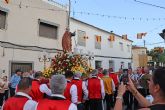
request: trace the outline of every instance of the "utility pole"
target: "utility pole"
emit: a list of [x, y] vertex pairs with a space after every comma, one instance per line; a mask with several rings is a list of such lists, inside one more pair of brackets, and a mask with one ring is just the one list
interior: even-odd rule
[[144, 44], [144, 48], [146, 43], [145, 40], [143, 40]]
[[70, 30], [70, 19], [71, 7], [71, 0], [69, 0], [69, 4], [68, 17], [68, 24], [67, 29]]

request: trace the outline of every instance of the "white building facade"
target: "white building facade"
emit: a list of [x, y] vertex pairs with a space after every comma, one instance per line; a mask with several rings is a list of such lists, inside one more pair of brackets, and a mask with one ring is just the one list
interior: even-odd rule
[[[34, 70], [41, 71], [43, 70], [43, 62], [39, 61], [38, 57], [43, 57], [41, 56], [46, 55], [50, 57], [53, 57], [57, 51], [61, 51], [62, 50], [61, 41], [67, 25], [67, 20], [68, 16], [67, 11], [67, 7], [59, 4], [54, 3], [54, 5], [52, 5], [41, 0], [13, 0], [9, 1], [9, 4], [7, 4], [2, 0], [0, 3], [0, 58], [0, 73], [5, 73], [9, 76], [11, 76], [11, 73], [15, 71], [16, 69], [21, 68], [23, 72], [24, 71]], [[50, 62], [47, 62], [47, 66], [50, 65]], [[44, 54], [43, 53], [44, 50]]]
[[[72, 39], [73, 45], [73, 49], [76, 48], [82, 52], [80, 53], [86, 53], [88, 56], [91, 52], [92, 53], [94, 54], [94, 58], [91, 61], [91, 66], [94, 68], [100, 68], [106, 69], [113, 68], [114, 71], [118, 71], [120, 67], [121, 68], [131, 68], [132, 66], [132, 41], [128, 40], [122, 39], [122, 37], [118, 35], [112, 33], [99, 28], [83, 22], [73, 18], [71, 18], [70, 21], [70, 26], [71, 32], [76, 32], [76, 36], [73, 38]], [[109, 39], [110, 39], [113, 34], [114, 41], [110, 41]]]

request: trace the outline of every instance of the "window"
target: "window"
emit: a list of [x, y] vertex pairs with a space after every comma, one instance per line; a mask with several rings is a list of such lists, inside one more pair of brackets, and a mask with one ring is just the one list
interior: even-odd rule
[[84, 31], [78, 30], [78, 45], [81, 46], [86, 46], [86, 32]]
[[128, 65], [128, 69], [132, 69], [131, 63], [129, 61]]
[[130, 52], [130, 45], [127, 45], [127, 51]]
[[48, 38], [57, 39], [57, 33], [58, 27], [54, 25], [43, 22], [40, 21], [39, 24], [39, 36]]
[[101, 49], [101, 36], [96, 35], [95, 38], [95, 49]]
[[7, 12], [1, 11], [0, 9], [0, 29], [5, 29], [6, 27], [6, 20]]
[[[28, 63], [24, 62], [11, 62], [11, 73], [13, 73], [16, 71], [14, 70], [21, 69], [21, 71], [26, 72], [30, 71], [30, 69], [31, 71], [33, 67], [33, 63], [31, 62], [26, 62]], [[11, 74], [11, 75], [12, 75], [13, 74]]]
[[120, 47], [121, 51], [125, 50], [123, 48], [123, 43], [120, 42], [119, 45], [120, 43]]
[[95, 69], [101, 68], [102, 66], [102, 61], [95, 61]]
[[109, 62], [109, 68], [112, 68], [114, 71], [114, 62], [115, 61], [111, 60]]

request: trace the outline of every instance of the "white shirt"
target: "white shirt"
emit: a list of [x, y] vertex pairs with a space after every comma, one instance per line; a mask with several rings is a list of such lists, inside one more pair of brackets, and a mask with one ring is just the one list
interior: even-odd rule
[[113, 79], [112, 80], [112, 91], [115, 92], [115, 85]]
[[[88, 88], [87, 90], [86, 82], [84, 81], [82, 81], [82, 88], [84, 96], [83, 97], [84, 100], [87, 100], [88, 96]], [[76, 77], [73, 79], [79, 79], [77, 80], [81, 79]]]
[[[22, 92], [17, 92], [16, 95], [18, 95], [26, 97], [29, 99], [24, 105], [23, 110], [35, 110], [36, 106], [37, 106], [37, 102], [33, 101], [31, 97], [28, 95]], [[3, 106], [2, 105], [2, 110], [3, 110]]]
[[51, 96], [52, 92], [51, 94], [51, 91], [46, 84], [41, 84], [39, 88], [41, 92], [47, 94], [49, 96]]
[[[73, 84], [70, 89], [71, 98], [71, 102], [76, 104], [78, 101], [77, 87], [75, 84]], [[68, 80], [67, 80], [67, 81], [71, 82]]]

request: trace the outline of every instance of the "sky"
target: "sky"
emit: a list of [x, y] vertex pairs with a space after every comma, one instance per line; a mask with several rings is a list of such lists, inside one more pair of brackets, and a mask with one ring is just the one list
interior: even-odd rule
[[[163, 29], [165, 29], [165, 6], [165, 0], [71, 0], [71, 17], [73, 17], [77, 19], [105, 30], [109, 31], [113, 31], [115, 34], [122, 35], [127, 34], [128, 38], [129, 39], [133, 41], [133, 45], [142, 46], [144, 46], [144, 41], [145, 39], [147, 49], [151, 49], [158, 46], [165, 47], [165, 43], [163, 39], [160, 37], [158, 33], [162, 32]], [[142, 32], [147, 32], [147, 35], [141, 39], [137, 39], [137, 33], [141, 33]], [[152, 4], [155, 5], [164, 7], [164, 8], [161, 8], [153, 6], [147, 5], [135, 1], [139, 1]], [[68, 4], [68, 0], [54, 0], [57, 2], [63, 4]], [[98, 15], [92, 15], [92, 13], [96, 14]], [[119, 18], [122, 17], [124, 18]]]

